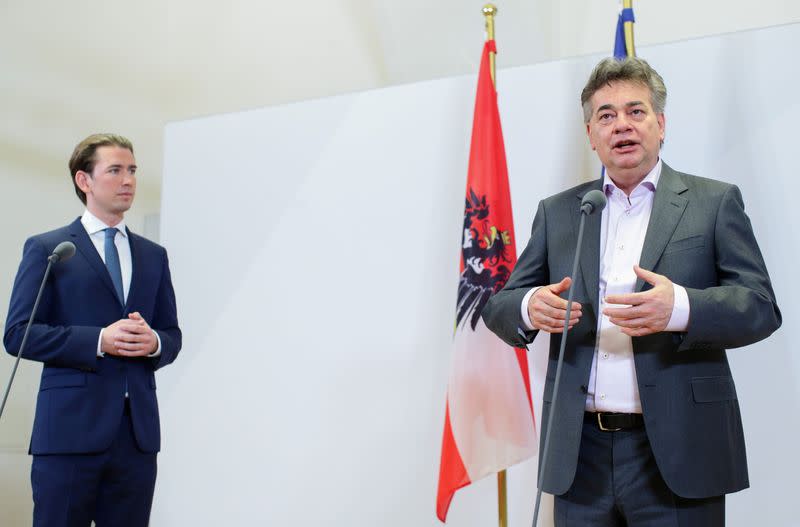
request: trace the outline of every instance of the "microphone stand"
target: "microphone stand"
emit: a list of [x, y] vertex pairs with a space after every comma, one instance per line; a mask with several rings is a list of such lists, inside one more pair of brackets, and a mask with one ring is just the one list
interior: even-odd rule
[[569, 330], [570, 316], [581, 248], [586, 216], [594, 212], [594, 205], [590, 203], [583, 203], [581, 209], [581, 215], [570, 286], [568, 293], [565, 322], [561, 339], [550, 411], [547, 422], [547, 427], [539, 473], [537, 479], [537, 492], [532, 527], [537, 527], [542, 490], [542, 477], [544, 476], [547, 464], [553, 420], [556, 410], [558, 391], [560, 383], [565, 347]]
[[0, 408], [0, 418], [2, 418], [3, 411], [19, 364], [24, 347], [28, 338], [29, 332], [40, 302], [42, 296], [46, 281], [49, 275], [52, 265], [61, 259], [61, 255], [54, 252], [48, 258], [48, 263], [33, 307], [32, 312], [27, 324], [23, 339], [17, 354], [10, 378], [6, 387]]

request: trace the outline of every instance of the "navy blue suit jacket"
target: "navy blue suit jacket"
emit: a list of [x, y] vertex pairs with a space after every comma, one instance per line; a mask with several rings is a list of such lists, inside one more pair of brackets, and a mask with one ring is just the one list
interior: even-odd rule
[[[639, 264], [643, 268], [664, 275], [687, 290], [691, 313], [686, 333], [662, 332], [632, 339], [635, 367], [646, 430], [659, 469], [667, 485], [677, 495], [689, 498], [702, 498], [734, 492], [749, 486], [743, 431], [738, 400], [725, 349], [745, 346], [767, 337], [779, 327], [782, 319], [766, 268], [737, 186], [678, 172], [663, 164]], [[587, 217], [579, 277], [575, 283], [575, 299], [583, 305], [583, 316], [570, 332], [566, 344], [558, 402], [551, 438], [551, 459], [540, 483], [545, 492], [563, 495], [571, 486], [576, 472], [588, 381], [595, 349], [597, 320], [599, 315], [600, 213]], [[571, 274], [583, 195], [602, 186], [599, 178], [541, 201], [532, 226], [531, 237], [504, 289], [491, 298], [482, 314], [487, 326], [511, 346], [522, 347], [532, 342], [538, 332], [522, 330], [520, 304], [531, 287], [552, 284]], [[561, 335], [553, 334], [550, 340], [549, 364], [544, 386], [541, 435], [543, 439], [551, 406]], [[652, 287], [639, 279], [634, 290], [643, 291]]]
[[[44, 363], [37, 401], [30, 450], [32, 454], [78, 454], [102, 452], [109, 448], [117, 433], [122, 417], [126, 388], [129, 395], [134, 434], [141, 450], [150, 454], [160, 450], [160, 428], [154, 371], [174, 361], [181, 347], [181, 332], [178, 326], [175, 298], [165, 248], [128, 231], [132, 260], [132, 276], [126, 305], [120, 305], [107, 269], [78, 218], [68, 226], [29, 238], [25, 244], [22, 260], [13, 287], [4, 336], [5, 349], [12, 355], [17, 354], [47, 263], [47, 258], [61, 241], [72, 241], [77, 249], [75, 256], [53, 266], [22, 357]], [[99, 335], [102, 328], [137, 310], [159, 336], [161, 343], [161, 355], [154, 358], [122, 358], [108, 355], [97, 357]]]

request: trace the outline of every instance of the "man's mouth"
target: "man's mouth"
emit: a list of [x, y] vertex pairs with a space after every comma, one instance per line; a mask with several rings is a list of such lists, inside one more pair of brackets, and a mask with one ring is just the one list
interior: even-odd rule
[[630, 140], [624, 140], [618, 142], [613, 145], [613, 149], [621, 153], [631, 152], [638, 144], [637, 142]]

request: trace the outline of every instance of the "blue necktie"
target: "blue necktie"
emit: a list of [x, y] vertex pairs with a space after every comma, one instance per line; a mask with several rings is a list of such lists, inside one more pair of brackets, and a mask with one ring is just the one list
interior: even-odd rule
[[119, 256], [114, 240], [119, 229], [109, 227], [105, 229], [105, 243], [104, 247], [105, 253], [105, 263], [118, 296], [120, 303], [124, 305], [124, 296], [121, 271]]

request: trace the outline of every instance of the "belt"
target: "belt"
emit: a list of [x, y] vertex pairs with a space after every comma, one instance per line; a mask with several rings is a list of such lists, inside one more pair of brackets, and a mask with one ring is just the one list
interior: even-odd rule
[[643, 415], [634, 413], [630, 414], [624, 413], [600, 412], [596, 413], [592, 412], [585, 412], [584, 422], [591, 423], [597, 425], [600, 430], [610, 432], [638, 428], [642, 427], [644, 424]]

